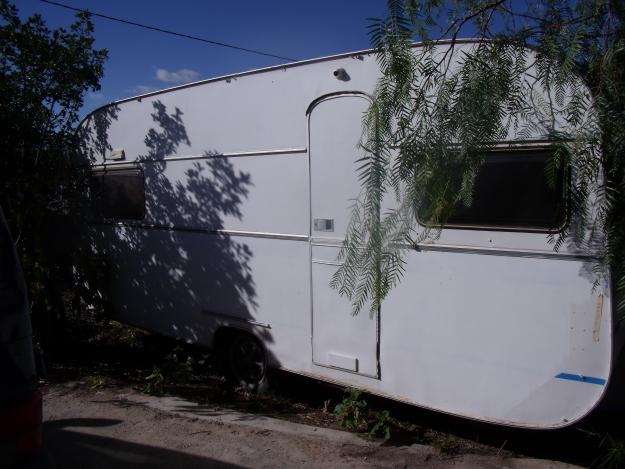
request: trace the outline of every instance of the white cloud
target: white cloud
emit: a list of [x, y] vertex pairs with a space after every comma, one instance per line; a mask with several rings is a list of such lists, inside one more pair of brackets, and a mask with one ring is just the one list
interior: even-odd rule
[[93, 101], [102, 101], [106, 99], [105, 95], [101, 93], [97, 92], [90, 92], [92, 93], [88, 93], [87, 98]]
[[129, 93], [138, 94], [144, 94], [149, 93], [155, 91], [157, 91], [159, 88], [153, 86], [145, 85], [138, 85], [133, 88], [127, 91], [131, 92]]
[[199, 72], [189, 69], [181, 69], [177, 71], [170, 71], [160, 68], [156, 68], [156, 79], [165, 83], [180, 84], [191, 82], [199, 79]]

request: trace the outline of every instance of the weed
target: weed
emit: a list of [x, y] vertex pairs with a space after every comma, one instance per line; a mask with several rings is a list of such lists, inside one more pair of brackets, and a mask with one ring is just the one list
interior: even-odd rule
[[617, 469], [625, 467], [625, 438], [621, 436], [619, 437], [608, 434], [604, 435], [599, 444], [601, 455], [595, 460], [591, 466], [592, 468], [603, 469]]
[[365, 400], [360, 398], [361, 393], [359, 390], [352, 388], [347, 388], [342, 402], [335, 407], [334, 411], [335, 415], [339, 418], [339, 422], [342, 428], [353, 430], [356, 430], [362, 427], [366, 422], [365, 418], [367, 410], [367, 404]]
[[145, 393], [158, 396], [162, 395], [164, 391], [165, 378], [162, 371], [160, 367], [154, 366], [150, 375], [145, 378], [146, 384], [143, 389]]
[[102, 345], [113, 345], [118, 346], [122, 344], [132, 348], [140, 348], [142, 345], [142, 339], [147, 333], [139, 329], [118, 322], [106, 317], [101, 308], [88, 307], [84, 305], [68, 305], [66, 309], [67, 321], [67, 330], [69, 339], [87, 344]]
[[185, 385], [191, 382], [194, 378], [194, 372], [193, 367], [194, 361], [192, 356], [183, 354], [184, 349], [180, 346], [175, 346], [170, 354], [166, 355], [163, 365], [161, 366], [154, 365], [150, 374], [145, 379], [146, 383], [143, 389], [145, 393], [153, 395], [163, 395], [165, 384]]
[[104, 388], [107, 384], [107, 381], [105, 377], [101, 376], [93, 376], [90, 381], [91, 381], [90, 389], [100, 389]]
[[390, 439], [391, 433], [390, 429], [389, 414], [389, 410], [384, 410], [375, 413], [375, 416], [370, 429], [369, 434], [370, 438], [378, 437], [382, 437], [386, 440]]
[[172, 353], [166, 356], [164, 368], [167, 379], [175, 384], [182, 385], [190, 383], [194, 379], [193, 364], [193, 358], [189, 355], [186, 356], [186, 360], [182, 355], [183, 349], [181, 346], [176, 346], [172, 351]]

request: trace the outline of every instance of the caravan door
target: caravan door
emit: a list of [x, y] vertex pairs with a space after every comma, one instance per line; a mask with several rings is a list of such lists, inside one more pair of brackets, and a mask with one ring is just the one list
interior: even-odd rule
[[361, 155], [358, 144], [362, 131], [362, 117], [369, 104], [368, 98], [363, 94], [347, 93], [327, 97], [316, 102], [309, 114], [309, 136], [311, 207], [312, 342], [313, 362], [319, 365], [377, 378], [379, 377], [379, 315], [370, 316], [366, 307], [358, 316], [352, 316], [351, 302], [329, 286], [332, 276], [339, 266], [337, 258], [348, 224], [352, 206], [359, 193], [360, 187], [356, 171], [356, 161]]

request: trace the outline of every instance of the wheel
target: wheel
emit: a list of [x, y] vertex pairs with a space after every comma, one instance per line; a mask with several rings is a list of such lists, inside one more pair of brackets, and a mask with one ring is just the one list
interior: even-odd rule
[[225, 361], [226, 369], [226, 377], [230, 379], [235, 384], [257, 393], [263, 392], [266, 388], [267, 382], [267, 363], [265, 350], [261, 343], [251, 334], [241, 332], [237, 332], [231, 336], [226, 345]]

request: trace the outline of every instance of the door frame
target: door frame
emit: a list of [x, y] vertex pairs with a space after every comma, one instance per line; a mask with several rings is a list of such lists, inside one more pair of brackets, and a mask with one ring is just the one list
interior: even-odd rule
[[[309, 296], [310, 320], [310, 345], [311, 361], [314, 365], [337, 370], [342, 372], [375, 379], [381, 380], [381, 359], [380, 355], [381, 325], [381, 312], [379, 306], [375, 319], [375, 338], [376, 344], [375, 350], [376, 374], [367, 374], [336, 367], [326, 364], [316, 362], [314, 358], [314, 329], [313, 280], [313, 272], [312, 274], [313, 262], [312, 249], [313, 245], [322, 245], [324, 244], [313, 238], [312, 187], [311, 135], [310, 122], [312, 111], [320, 104], [328, 100], [351, 96], [364, 98], [371, 103], [374, 98], [369, 94], [361, 91], [353, 90], [346, 90], [327, 93], [316, 98], [310, 103], [306, 110], [308, 152], [309, 208], [309, 255], [308, 259], [309, 277], [309, 286], [310, 292]], [[339, 261], [332, 264], [339, 267]], [[328, 239], [324, 243], [328, 246]], [[340, 242], [342, 245], [342, 238]]]

